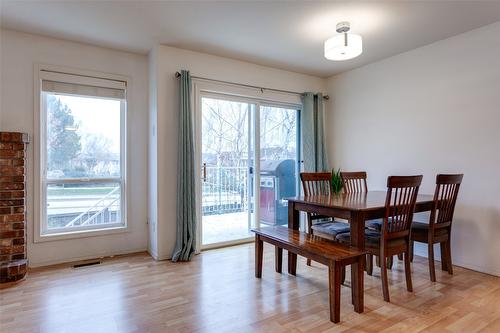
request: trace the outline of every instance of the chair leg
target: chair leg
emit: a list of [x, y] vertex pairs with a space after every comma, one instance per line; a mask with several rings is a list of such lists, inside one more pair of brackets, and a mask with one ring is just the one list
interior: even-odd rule
[[413, 292], [412, 285], [411, 270], [409, 254], [410, 253], [409, 249], [409, 245], [407, 249], [408, 250], [404, 253], [405, 273], [407, 289], [409, 292]]
[[329, 291], [330, 313], [330, 320], [335, 323], [338, 323], [340, 320], [340, 303], [341, 285], [340, 281], [341, 277], [341, 264], [333, 262], [329, 266]]
[[402, 262], [403, 258], [403, 254], [398, 254], [397, 256], [399, 261], [400, 259]]
[[373, 255], [369, 254], [367, 254], [366, 257], [366, 271], [369, 276], [371, 276], [373, 272]]
[[434, 247], [432, 243], [429, 243], [428, 246], [428, 262], [429, 266], [430, 280], [433, 282], [437, 281], [436, 280], [435, 272], [434, 257]]
[[344, 265], [342, 268], [341, 266], [341, 284], [344, 284], [345, 282], [346, 273], [346, 269]]
[[311, 259], [307, 259], [307, 266], [311, 266], [311, 262], [312, 263]]
[[375, 259], [377, 267], [381, 268], [379, 267], [381, 267], [380, 260], [380, 256], [377, 256], [375, 257], [376, 261]]
[[382, 282], [383, 296], [385, 301], [390, 302], [389, 292], [388, 285], [387, 266], [387, 261], [385, 257], [381, 257], [380, 259], [381, 269], [381, 278]]
[[261, 278], [262, 276], [263, 253], [263, 242], [258, 234], [257, 236], [256, 234], [255, 245], [255, 277], [257, 278]]
[[275, 269], [277, 273], [282, 273], [282, 267], [283, 249], [281, 248], [276, 246], [275, 249]]
[[410, 252], [409, 256], [410, 258], [410, 262], [413, 262], [414, 252], [414, 241], [412, 240], [410, 240]]
[[453, 274], [452, 260], [451, 255], [451, 243], [449, 239], [448, 240], [446, 243], [446, 261], [448, 273], [451, 275]]
[[393, 262], [393, 256], [389, 256], [388, 258], [387, 256], [387, 268], [391, 270], [392, 270]]
[[440, 244], [441, 260], [441, 268], [443, 271], [447, 271], [447, 263], [446, 248], [446, 244], [445, 242], [441, 242]]

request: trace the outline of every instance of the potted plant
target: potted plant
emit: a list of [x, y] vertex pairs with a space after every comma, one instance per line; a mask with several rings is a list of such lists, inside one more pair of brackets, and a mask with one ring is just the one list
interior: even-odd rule
[[341, 192], [343, 185], [342, 180], [340, 174], [340, 167], [338, 170], [332, 169], [331, 174], [331, 180], [333, 192], [333, 194], [337, 194]]

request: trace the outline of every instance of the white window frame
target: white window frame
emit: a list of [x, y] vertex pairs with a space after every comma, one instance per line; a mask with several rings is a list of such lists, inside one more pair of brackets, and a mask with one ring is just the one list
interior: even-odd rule
[[[130, 78], [124, 76], [85, 70], [75, 69], [58, 66], [41, 64], [35, 64], [34, 73], [34, 139], [34, 194], [35, 199], [34, 230], [34, 243], [104, 235], [118, 233], [129, 232], [129, 226], [127, 217], [129, 192], [127, 184], [128, 174], [128, 163], [127, 152], [129, 131], [127, 118], [130, 113], [132, 83]], [[49, 180], [45, 181], [45, 154], [42, 153], [45, 148], [46, 123], [42, 95], [42, 80], [52, 78], [54, 73], [58, 75], [68, 75], [68, 80], [72, 74], [82, 77], [82, 83], [94, 81], [107, 80], [124, 82], [126, 87], [125, 101], [121, 103], [120, 147], [121, 171], [120, 178], [92, 179], [92, 182], [119, 183], [121, 187], [121, 200], [120, 223], [106, 225], [99, 228], [76, 228], [72, 230], [65, 230], [45, 232], [47, 223], [46, 218], [46, 187], [52, 183], [89, 183], [88, 179], [84, 178], [78, 179], [66, 179], [54, 181]]]

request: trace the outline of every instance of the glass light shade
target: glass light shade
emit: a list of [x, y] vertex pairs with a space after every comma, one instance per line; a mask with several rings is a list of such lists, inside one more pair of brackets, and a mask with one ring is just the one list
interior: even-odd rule
[[325, 41], [324, 46], [324, 55], [326, 59], [338, 61], [346, 60], [354, 58], [358, 56], [362, 53], [362, 37], [359, 35], [347, 33], [342, 33], [331, 38]]

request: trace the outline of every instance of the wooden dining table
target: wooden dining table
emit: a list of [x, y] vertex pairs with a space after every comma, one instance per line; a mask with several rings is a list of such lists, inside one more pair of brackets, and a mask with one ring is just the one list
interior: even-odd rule
[[[288, 200], [288, 227], [297, 230], [299, 229], [299, 212], [305, 212], [319, 214], [325, 216], [346, 219], [350, 223], [351, 241], [351, 245], [361, 250], [364, 250], [365, 240], [365, 221], [385, 217], [386, 191], [370, 191], [362, 193], [344, 193], [328, 195], [301, 196], [285, 199]], [[359, 274], [357, 264], [354, 265], [351, 270], [352, 303], [356, 312], [360, 313], [364, 312], [364, 273]], [[432, 195], [418, 194], [416, 202], [415, 212], [421, 212], [432, 210], [433, 199]], [[288, 253], [288, 273], [296, 276], [297, 258], [297, 254]]]

